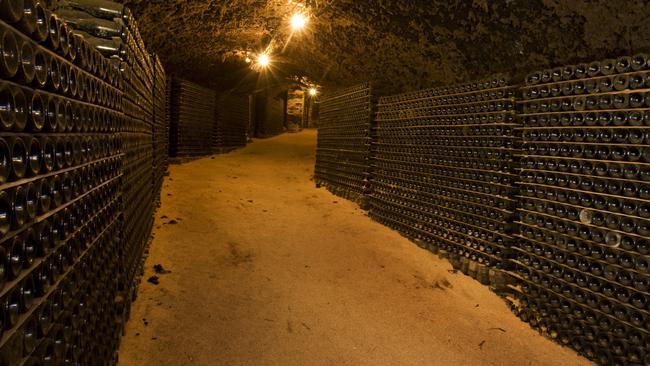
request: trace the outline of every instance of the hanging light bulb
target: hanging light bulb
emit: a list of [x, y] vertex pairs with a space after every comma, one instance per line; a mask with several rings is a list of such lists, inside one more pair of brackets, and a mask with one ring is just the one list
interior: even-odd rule
[[294, 31], [298, 31], [302, 29], [306, 26], [308, 20], [306, 16], [304, 14], [300, 13], [295, 13], [291, 18], [290, 22], [291, 26]]
[[257, 62], [259, 66], [264, 67], [265, 67], [269, 66], [270, 62], [270, 57], [266, 54], [261, 54], [258, 58]]

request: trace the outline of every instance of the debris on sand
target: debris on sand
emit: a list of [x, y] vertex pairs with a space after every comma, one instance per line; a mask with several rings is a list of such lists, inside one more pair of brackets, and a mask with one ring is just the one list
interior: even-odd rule
[[155, 285], [157, 285], [161, 282], [159, 282], [159, 277], [157, 276], [152, 276], [146, 281]]
[[167, 274], [171, 273], [171, 271], [166, 269], [160, 264], [155, 264], [153, 267], [155, 272], [158, 274]]
[[506, 330], [502, 328], [498, 327], [492, 327], [494, 328], [489, 328], [486, 330], [498, 330], [502, 332], [506, 332]]

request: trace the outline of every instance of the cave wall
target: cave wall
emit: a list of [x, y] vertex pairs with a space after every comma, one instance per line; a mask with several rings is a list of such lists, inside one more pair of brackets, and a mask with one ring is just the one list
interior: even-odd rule
[[[306, 32], [294, 36], [287, 46], [278, 47], [276, 60], [285, 74], [303, 73], [322, 85], [349, 85], [371, 79], [380, 94], [392, 93], [473, 79], [500, 72], [520, 74], [539, 68], [650, 50], [650, 33], [647, 20], [650, 16], [650, 8], [641, 0], [472, 0], [419, 1], [397, 0], [382, 0], [367, 2], [352, 0], [319, 1], [310, 0], [313, 17]], [[139, 0], [125, 0], [139, 16], [144, 35], [151, 47], [157, 50], [168, 68], [194, 81], [223, 88], [234, 86], [249, 75], [249, 69], [241, 58], [241, 51], [261, 49], [286, 32], [286, 17], [294, 11], [285, 1], [232, 0], [223, 2], [178, 0], [161, 1]]]

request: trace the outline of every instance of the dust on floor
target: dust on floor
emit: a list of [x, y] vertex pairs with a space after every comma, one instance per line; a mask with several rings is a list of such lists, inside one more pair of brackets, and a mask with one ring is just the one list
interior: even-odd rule
[[[306, 131], [254, 142], [241, 151], [172, 166], [164, 187], [146, 270], [120, 350], [120, 365], [519, 365], [591, 365], [587, 360], [543, 337], [513, 315], [500, 298], [469, 277], [453, 273], [447, 263], [372, 220], [355, 205], [314, 186], [313, 175], [316, 131]], [[153, 266], [160, 263], [168, 273], [155, 273]], [[154, 275], [158, 277], [158, 285], [145, 280]]]

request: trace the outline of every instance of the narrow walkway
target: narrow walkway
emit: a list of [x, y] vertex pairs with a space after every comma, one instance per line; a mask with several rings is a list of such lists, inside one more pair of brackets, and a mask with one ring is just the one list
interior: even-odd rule
[[[144, 279], [120, 351], [120, 365], [501, 365], [590, 365], [586, 360], [538, 335], [510, 312], [503, 301], [477, 282], [460, 274], [452, 274], [450, 265], [375, 222], [353, 204], [314, 187], [312, 180], [316, 134], [314, 130], [257, 141], [241, 151], [173, 166], [166, 181]], [[172, 273], [159, 275], [159, 285], [146, 282], [157, 263]]]

